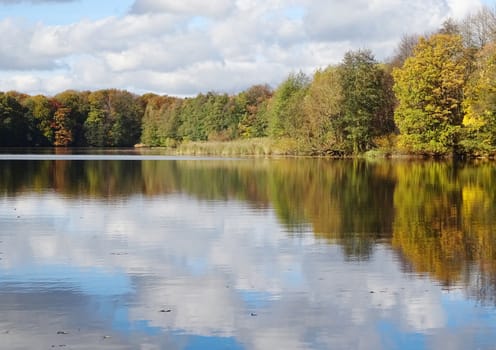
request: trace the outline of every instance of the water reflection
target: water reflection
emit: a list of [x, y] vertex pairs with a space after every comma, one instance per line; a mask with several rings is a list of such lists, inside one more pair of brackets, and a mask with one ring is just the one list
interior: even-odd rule
[[66, 347], [149, 349], [310, 349], [490, 348], [496, 340], [494, 228], [495, 220], [495, 169], [491, 164], [459, 165], [446, 163], [333, 161], [321, 160], [152, 160], [65, 160], [30, 161], [2, 160], [0, 166], [0, 348], [10, 349]]
[[415, 271], [429, 273], [447, 287], [461, 283], [466, 286], [469, 295], [484, 303], [495, 304], [496, 260], [496, 233], [494, 229], [496, 221], [496, 168], [492, 165], [473, 166], [441, 163], [413, 163], [397, 166], [397, 186], [395, 192], [395, 201], [396, 214], [394, 225], [393, 247], [398, 248]]

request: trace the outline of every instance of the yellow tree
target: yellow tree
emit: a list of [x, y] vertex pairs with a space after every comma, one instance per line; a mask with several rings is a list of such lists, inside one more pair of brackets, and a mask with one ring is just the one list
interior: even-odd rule
[[464, 87], [467, 80], [469, 62], [467, 53], [463, 46], [462, 38], [457, 35], [436, 34], [428, 38], [420, 38], [413, 55], [406, 60], [403, 67], [394, 69], [393, 74], [395, 81], [394, 89], [399, 103], [395, 113], [395, 121], [400, 133], [400, 145], [411, 152], [423, 154], [438, 155], [458, 152], [459, 133], [463, 118], [463, 110], [462, 106]]
[[473, 155], [481, 155], [494, 154], [496, 151], [496, 44], [492, 43], [485, 46], [477, 57], [475, 70], [471, 76], [466, 91], [466, 97], [464, 103], [466, 113], [463, 120], [464, 132], [464, 139], [461, 143], [464, 147], [465, 151]]
[[342, 119], [342, 103], [343, 99], [340, 74], [337, 67], [330, 66], [324, 70], [317, 70], [314, 76], [304, 101], [305, 118], [302, 132], [306, 142], [312, 149], [313, 153], [329, 153], [344, 152], [344, 133]]

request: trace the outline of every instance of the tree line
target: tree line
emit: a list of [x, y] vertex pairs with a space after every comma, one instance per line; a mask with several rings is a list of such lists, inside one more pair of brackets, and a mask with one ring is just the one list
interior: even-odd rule
[[15, 92], [0, 93], [0, 146], [96, 146], [101, 147], [132, 146], [140, 139], [142, 115], [146, 106], [143, 98], [126, 91], [112, 89], [92, 92], [66, 91], [51, 97], [41, 95], [31, 96]]
[[495, 156], [496, 149], [496, 11], [484, 8], [460, 21], [447, 20], [437, 32], [420, 35], [405, 35], [401, 40], [393, 57], [380, 63], [368, 49], [346, 52], [341, 63], [317, 70], [311, 77], [301, 73], [291, 73], [275, 90], [267, 85], [256, 85], [234, 95], [211, 92], [187, 98], [147, 94], [139, 96], [124, 90], [66, 91], [52, 97], [27, 95], [16, 92], [0, 93], [0, 146], [88, 146], [107, 147], [130, 146], [140, 143], [150, 146], [174, 147], [185, 141], [225, 141], [266, 137], [287, 142], [288, 150], [298, 154], [342, 156], [376, 150], [388, 152], [437, 156], [448, 155]]

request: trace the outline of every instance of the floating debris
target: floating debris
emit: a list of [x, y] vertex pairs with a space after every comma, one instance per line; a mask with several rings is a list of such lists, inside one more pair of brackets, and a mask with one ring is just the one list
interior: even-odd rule
[[112, 336], [105, 335], [104, 334], [103, 339], [110, 339], [111, 337]]
[[64, 331], [57, 331], [57, 334], [60, 335], [65, 335], [70, 334], [68, 332]]

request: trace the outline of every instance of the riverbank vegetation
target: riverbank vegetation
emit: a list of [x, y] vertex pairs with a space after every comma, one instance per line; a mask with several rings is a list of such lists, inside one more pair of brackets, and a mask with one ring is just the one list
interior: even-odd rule
[[180, 153], [193, 153], [225, 155], [242, 154], [283, 154], [341, 156], [364, 154], [382, 155], [399, 154], [434, 156], [494, 156], [496, 152], [496, 11], [485, 8], [458, 22], [448, 19], [436, 33], [403, 36], [394, 56], [385, 62], [379, 62], [369, 50], [351, 51], [345, 54], [341, 63], [316, 70], [312, 76], [293, 72], [275, 89], [263, 84], [253, 86], [235, 95], [214, 92], [202, 93], [194, 97], [184, 98], [146, 94], [139, 96], [123, 90], [110, 89], [95, 91], [66, 91], [54, 96], [31, 96], [17, 92], [0, 93], [0, 146], [65, 146], [125, 147], [137, 144], [153, 147], [166, 147]]

